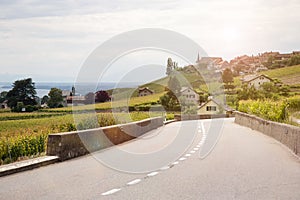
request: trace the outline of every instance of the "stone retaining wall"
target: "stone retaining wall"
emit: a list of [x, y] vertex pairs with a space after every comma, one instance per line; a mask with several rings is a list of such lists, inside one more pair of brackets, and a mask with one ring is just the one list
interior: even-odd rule
[[198, 114], [192, 115], [183, 115], [177, 114], [173, 117], [178, 121], [191, 120], [207, 119], [220, 118], [224, 118], [231, 117], [234, 115], [226, 114], [202, 114], [196, 115]]
[[235, 123], [248, 127], [252, 129], [263, 133], [275, 139], [285, 145], [293, 151], [296, 155], [300, 156], [300, 128], [295, 126], [290, 125], [271, 121], [265, 120], [256, 116], [243, 113], [239, 112], [235, 112]]
[[163, 117], [158, 117], [131, 123], [104, 127], [93, 129], [63, 133], [51, 134], [48, 135], [47, 150], [47, 155], [52, 156], [58, 156], [60, 161], [84, 155], [94, 151], [100, 150], [108, 147], [122, 143], [138, 137], [149, 131], [157, 128], [163, 125]]

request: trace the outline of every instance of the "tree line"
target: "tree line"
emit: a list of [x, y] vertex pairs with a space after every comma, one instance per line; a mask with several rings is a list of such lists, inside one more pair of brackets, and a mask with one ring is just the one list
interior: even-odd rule
[[[7, 102], [7, 104], [11, 109], [11, 111], [16, 112], [29, 112], [36, 111], [42, 107], [38, 104], [38, 99], [35, 84], [30, 77], [25, 79], [18, 80], [13, 83], [13, 88], [7, 92], [8, 91], [4, 91], [0, 93], [0, 103]], [[47, 107], [54, 108], [63, 107], [65, 103], [64, 104], [64, 99], [62, 90], [58, 88], [51, 88], [48, 94], [42, 97], [41, 102], [42, 105], [47, 105]], [[90, 92], [85, 95], [85, 99], [84, 104], [90, 104], [104, 102], [112, 100], [110, 96], [105, 90], [101, 90], [94, 93]]]

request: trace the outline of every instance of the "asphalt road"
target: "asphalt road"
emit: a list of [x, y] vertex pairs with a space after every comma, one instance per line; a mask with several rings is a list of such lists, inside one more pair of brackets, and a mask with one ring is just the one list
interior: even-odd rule
[[[234, 123], [232, 119], [214, 120], [214, 122], [223, 124], [220, 138], [213, 150], [207, 157], [200, 159], [199, 153], [212, 133], [212, 120], [190, 121], [171, 123], [162, 128], [151, 132], [140, 139], [90, 155], [32, 170], [0, 178], [0, 199], [116, 199], [300, 199], [300, 160], [296, 157], [285, 147], [274, 140], [260, 133]], [[142, 164], [133, 158], [125, 157], [130, 154], [134, 155], [138, 153], [144, 159]], [[110, 164], [110, 168], [98, 161], [107, 159], [111, 155], [113, 159], [106, 161]], [[139, 172], [143, 170], [149, 170], [143, 173], [133, 173], [134, 171]], [[176, 138], [180, 138], [182, 143], [177, 143]], [[122, 172], [112, 169], [114, 168], [126, 171]], [[126, 154], [119, 154], [120, 150]], [[152, 157], [147, 155], [156, 155]]]

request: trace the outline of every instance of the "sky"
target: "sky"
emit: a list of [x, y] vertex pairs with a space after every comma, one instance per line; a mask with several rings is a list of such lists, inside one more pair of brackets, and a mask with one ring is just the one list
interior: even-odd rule
[[[170, 30], [182, 34], [191, 39], [201, 46], [209, 56], [218, 56], [228, 60], [240, 55], [255, 55], [261, 52], [270, 51], [290, 52], [296, 50], [300, 50], [300, 0], [294, 0], [168, 0], [77, 0], [67, 0], [63, 1], [57, 0], [48, 1], [36, 0], [0, 0], [0, 82], [10, 82], [21, 78], [30, 77], [39, 82], [71, 82], [75, 80], [84, 62], [97, 47], [114, 36], [124, 32], [144, 28], [160, 28]], [[140, 70], [133, 70], [131, 66], [137, 66], [138, 62], [124, 58], [124, 62], [115, 63], [115, 70], [106, 75], [105, 81], [115, 81], [120, 67], [124, 69], [128, 67], [128, 71], [135, 71], [140, 73]], [[163, 68], [166, 64], [167, 56], [156, 59]], [[131, 81], [147, 80], [146, 76], [131, 76], [126, 77], [136, 77]], [[180, 66], [185, 64], [179, 61]], [[150, 64], [145, 62], [143, 66]]]

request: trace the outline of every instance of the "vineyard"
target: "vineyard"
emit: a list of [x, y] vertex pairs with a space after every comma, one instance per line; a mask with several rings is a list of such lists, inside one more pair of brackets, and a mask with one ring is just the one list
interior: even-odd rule
[[[75, 115], [69, 114], [59, 114], [59, 115], [51, 113], [47, 115], [46, 113], [30, 113], [32, 114], [22, 113], [18, 114], [14, 113], [1, 113], [0, 124], [0, 164], [6, 164], [18, 160], [39, 155], [44, 153], [46, 149], [47, 136], [51, 133], [56, 133], [87, 129], [107, 126], [134, 121], [137, 121], [151, 117], [162, 116], [162, 112], [132, 112], [130, 113], [115, 113], [79, 114]], [[173, 117], [170, 114], [168, 118]]]
[[278, 101], [264, 100], [253, 100], [239, 101], [238, 109], [239, 111], [258, 116], [268, 120], [279, 122], [288, 122], [289, 124], [289, 117], [292, 113], [299, 112], [300, 108], [300, 96], [295, 96], [282, 100]]
[[158, 103], [160, 96], [163, 96], [164, 92], [160, 93], [148, 96], [136, 97], [132, 97], [128, 102], [128, 98], [121, 100], [114, 100], [113, 102], [109, 102], [99, 103], [87, 105], [73, 107], [67, 107], [52, 109], [43, 109], [42, 112], [49, 112], [66, 113], [70, 113], [73, 111], [94, 111], [92, 110], [100, 111], [120, 108], [125, 107], [134, 110], [130, 108], [136, 108], [145, 106], [154, 105]]

